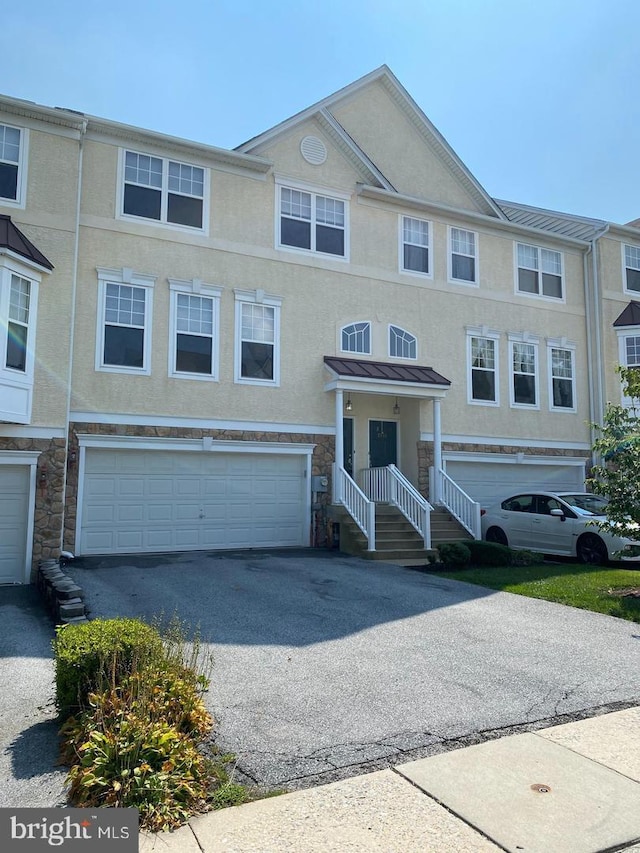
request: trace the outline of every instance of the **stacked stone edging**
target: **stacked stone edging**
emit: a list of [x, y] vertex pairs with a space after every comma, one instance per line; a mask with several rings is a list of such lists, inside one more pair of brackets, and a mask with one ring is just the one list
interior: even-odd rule
[[50, 559], [39, 562], [36, 580], [37, 586], [44, 599], [46, 606], [56, 623], [60, 625], [82, 623], [88, 621], [85, 609], [83, 589], [75, 583], [75, 581], [63, 572], [59, 560]]

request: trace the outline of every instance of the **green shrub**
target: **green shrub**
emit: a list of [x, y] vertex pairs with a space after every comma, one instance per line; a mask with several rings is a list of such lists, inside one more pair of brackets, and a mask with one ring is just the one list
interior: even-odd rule
[[90, 707], [75, 718], [69, 718], [62, 729], [66, 758], [74, 761], [67, 778], [70, 802], [77, 807], [131, 807], [139, 809], [141, 826], [151, 832], [182, 825], [192, 814], [205, 810], [209, 796], [210, 774], [207, 761], [198, 749], [197, 739], [179, 730], [163, 716], [166, 698], [161, 688], [151, 696], [136, 700], [137, 686], [130, 692], [131, 684], [126, 683], [125, 687], [108, 690], [99, 694], [91, 694]]
[[469, 564], [471, 557], [470, 550], [466, 545], [457, 541], [452, 543], [445, 543], [438, 546], [438, 551], [440, 560], [447, 568], [454, 569], [460, 569], [464, 568]]
[[465, 543], [470, 552], [470, 560], [472, 564], [479, 566], [492, 566], [499, 567], [512, 565], [512, 556], [514, 552], [507, 546], [496, 543], [488, 542], [480, 540], [471, 540]]
[[538, 564], [544, 562], [544, 557], [542, 554], [528, 550], [511, 550], [511, 566], [528, 566]]
[[61, 626], [57, 630], [53, 645], [55, 660], [56, 705], [61, 715], [66, 716], [86, 706], [89, 693], [96, 692], [117, 683], [125, 676], [149, 663], [163, 659], [163, 642], [157, 630], [139, 620], [119, 618], [107, 620], [97, 619], [82, 624]]

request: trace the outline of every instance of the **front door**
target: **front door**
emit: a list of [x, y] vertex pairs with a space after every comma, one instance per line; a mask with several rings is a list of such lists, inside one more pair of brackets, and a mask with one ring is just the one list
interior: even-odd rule
[[346, 472], [353, 478], [353, 453], [354, 449], [353, 442], [353, 418], [345, 417], [343, 420], [343, 466]]
[[371, 468], [381, 467], [385, 467], [390, 464], [397, 464], [397, 423], [394, 421], [387, 421], [373, 420], [369, 422], [369, 463]]

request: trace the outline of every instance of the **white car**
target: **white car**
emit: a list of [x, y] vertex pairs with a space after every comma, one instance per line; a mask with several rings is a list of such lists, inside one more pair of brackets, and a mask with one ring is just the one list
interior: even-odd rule
[[588, 493], [523, 492], [509, 497], [481, 512], [482, 539], [506, 545], [516, 549], [527, 549], [551, 555], [575, 557], [582, 563], [600, 564], [612, 560], [640, 560], [640, 543], [616, 536], [598, 528], [592, 522], [605, 520], [604, 510], [607, 504], [606, 498]]

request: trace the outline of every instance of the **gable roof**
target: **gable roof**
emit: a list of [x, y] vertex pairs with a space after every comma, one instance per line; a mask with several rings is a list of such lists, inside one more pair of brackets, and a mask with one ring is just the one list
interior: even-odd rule
[[[425, 143], [460, 183], [485, 213], [499, 219], [507, 219], [504, 213], [471, 173], [391, 71], [385, 64], [322, 100], [236, 147], [234, 150], [243, 153], [251, 153], [256, 149], [286, 133], [296, 126], [318, 115], [332, 115], [331, 109], [372, 83], [379, 81], [398, 105], [421, 136]], [[388, 189], [394, 190], [388, 182], [381, 185]], [[366, 165], [369, 169], [372, 162], [366, 159]], [[355, 146], [361, 157], [364, 153]]]
[[640, 302], [634, 301], [632, 300], [613, 323], [613, 327], [640, 326]]
[[2, 214], [0, 216], [0, 254], [4, 249], [23, 258], [38, 266], [50, 270], [54, 269], [53, 265], [46, 257], [15, 225], [12, 221], [10, 216]]

